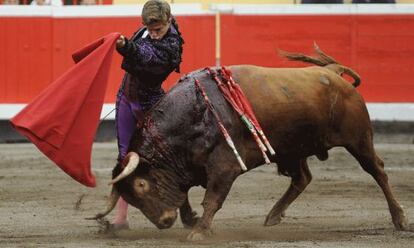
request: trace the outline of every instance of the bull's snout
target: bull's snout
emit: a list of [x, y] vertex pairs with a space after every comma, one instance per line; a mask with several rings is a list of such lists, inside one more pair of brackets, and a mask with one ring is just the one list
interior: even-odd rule
[[157, 227], [160, 229], [166, 229], [171, 227], [174, 223], [177, 218], [177, 211], [175, 210], [168, 210], [164, 212], [160, 218], [157, 224]]

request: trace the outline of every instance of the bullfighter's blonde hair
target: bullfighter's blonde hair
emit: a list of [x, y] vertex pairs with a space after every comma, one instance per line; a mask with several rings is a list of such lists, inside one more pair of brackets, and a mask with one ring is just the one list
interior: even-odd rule
[[171, 10], [170, 6], [166, 1], [162, 0], [150, 0], [145, 3], [143, 7], [141, 17], [142, 15], [142, 21], [144, 25], [150, 25], [157, 22], [161, 22], [165, 24], [169, 22], [171, 17]]

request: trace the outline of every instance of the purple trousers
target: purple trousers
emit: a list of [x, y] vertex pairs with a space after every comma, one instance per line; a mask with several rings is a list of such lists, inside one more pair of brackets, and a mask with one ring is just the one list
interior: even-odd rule
[[137, 126], [138, 118], [142, 118], [143, 114], [143, 109], [138, 101], [133, 102], [129, 101], [123, 92], [119, 92], [116, 107], [116, 113], [115, 122], [117, 134], [119, 155], [118, 156], [118, 161], [122, 161], [126, 155], [128, 151], [128, 147], [132, 136]]
[[118, 157], [118, 161], [122, 161], [125, 156], [126, 156], [131, 138], [132, 137], [137, 126], [138, 121], [144, 117], [144, 113], [152, 107], [159, 99], [163, 97], [165, 93], [163, 92], [160, 94], [152, 96], [146, 101], [142, 102], [134, 101], [130, 101], [125, 95], [121, 89], [117, 94], [115, 123], [116, 127], [118, 143], [118, 149], [119, 153]]

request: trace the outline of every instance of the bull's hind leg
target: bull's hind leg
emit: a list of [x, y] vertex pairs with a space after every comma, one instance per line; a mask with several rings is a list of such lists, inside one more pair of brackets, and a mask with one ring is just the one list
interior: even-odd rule
[[264, 225], [269, 226], [279, 224], [284, 214], [284, 212], [293, 201], [303, 192], [306, 187], [312, 180], [312, 176], [305, 158], [300, 160], [287, 162], [286, 166], [294, 169], [289, 172], [291, 177], [291, 183], [288, 189], [281, 198], [274, 206], [266, 218]]
[[370, 174], [381, 188], [384, 194], [387, 201], [388, 205], [392, 218], [393, 224], [397, 230], [405, 230], [408, 226], [408, 224], [403, 210], [399, 203], [395, 199], [388, 182], [388, 177], [384, 169], [384, 164], [382, 160], [376, 155], [370, 134], [368, 137], [354, 146], [350, 146], [346, 147], [349, 152], [356, 158], [364, 170]]

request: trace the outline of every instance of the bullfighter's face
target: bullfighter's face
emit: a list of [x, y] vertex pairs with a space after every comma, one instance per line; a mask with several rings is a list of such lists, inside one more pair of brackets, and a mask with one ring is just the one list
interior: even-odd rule
[[165, 36], [168, 31], [170, 26], [170, 22], [165, 23], [161, 22], [156, 22], [146, 26], [149, 34], [150, 38], [156, 40], [160, 40]]

